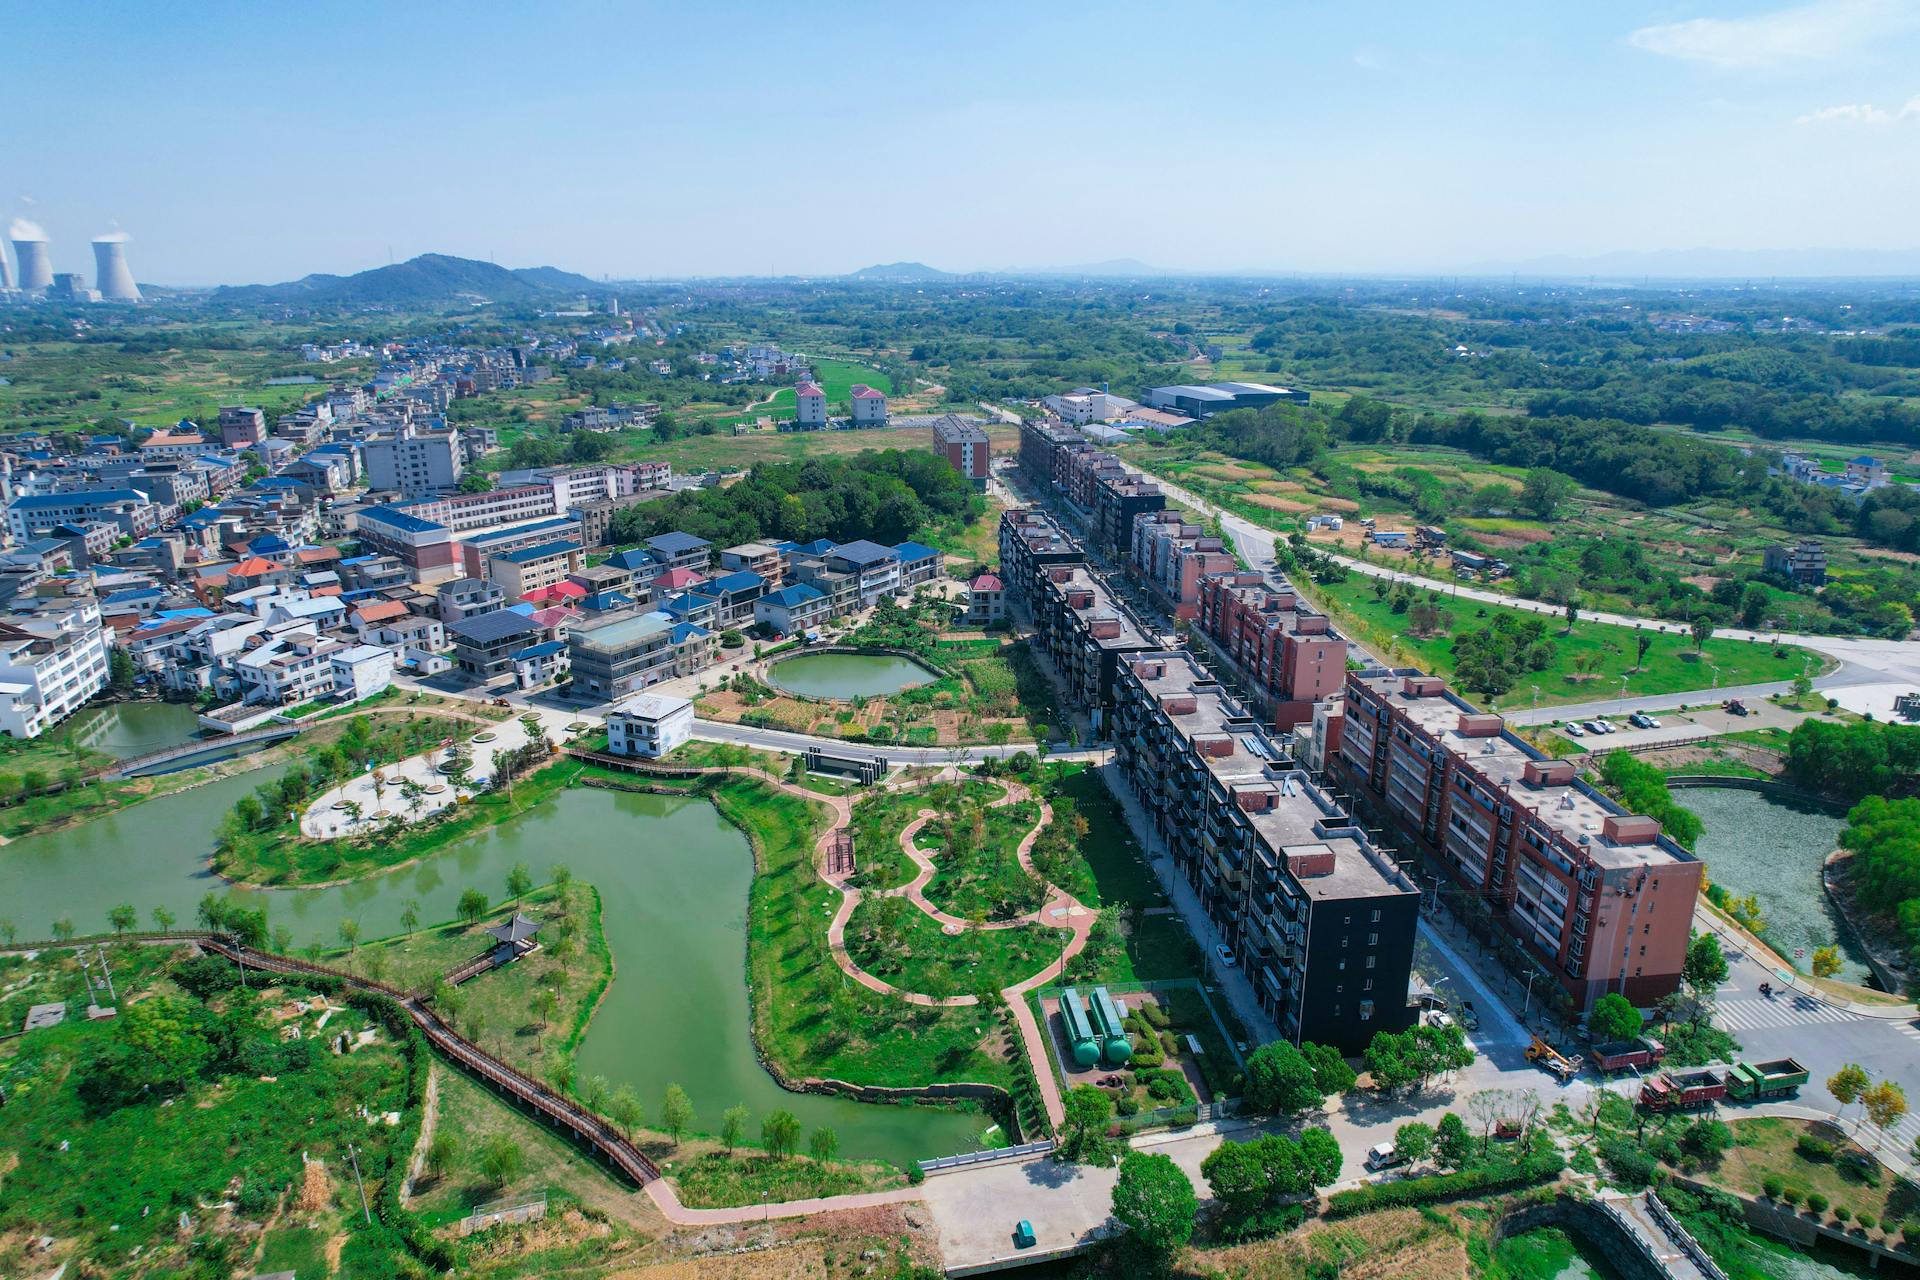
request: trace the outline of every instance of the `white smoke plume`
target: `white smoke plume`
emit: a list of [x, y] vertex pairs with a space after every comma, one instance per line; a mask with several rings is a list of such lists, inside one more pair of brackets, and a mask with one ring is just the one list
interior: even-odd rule
[[93, 238], [93, 243], [129, 243], [132, 238], [127, 232], [116, 230], [111, 232], [100, 235]]
[[46, 242], [49, 238], [43, 228], [37, 223], [23, 217], [14, 217], [9, 225], [8, 236], [9, 240]]

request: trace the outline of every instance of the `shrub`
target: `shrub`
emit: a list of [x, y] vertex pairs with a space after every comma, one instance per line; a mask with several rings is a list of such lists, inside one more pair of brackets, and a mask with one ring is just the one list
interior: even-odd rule
[[1170, 1019], [1166, 1010], [1159, 1003], [1151, 1001], [1144, 1001], [1137, 1010], [1139, 1017], [1156, 1028], [1163, 1029], [1169, 1025]]
[[1862, 1210], [1857, 1215], [1858, 1225], [1864, 1230], [1872, 1230], [1877, 1224], [1877, 1217], [1870, 1211]]
[[1374, 1184], [1335, 1193], [1328, 1200], [1327, 1217], [1338, 1218], [1386, 1208], [1416, 1206], [1511, 1189], [1548, 1181], [1558, 1176], [1565, 1164], [1556, 1152], [1547, 1151], [1512, 1164], [1464, 1170], [1453, 1173]]
[[1635, 1189], [1646, 1187], [1652, 1183], [1657, 1167], [1655, 1157], [1630, 1139], [1622, 1137], [1608, 1138], [1599, 1145], [1598, 1154], [1606, 1166], [1612, 1180], [1623, 1187]]
[[1784, 1189], [1784, 1185], [1781, 1178], [1770, 1176], [1763, 1180], [1763, 1192], [1766, 1197], [1773, 1200], [1780, 1200]]
[[1824, 1216], [1829, 1206], [1829, 1199], [1824, 1193], [1814, 1192], [1807, 1195], [1805, 1202], [1808, 1210], [1817, 1216]]
[[1140, 1110], [1140, 1105], [1137, 1099], [1130, 1093], [1121, 1097], [1116, 1104], [1116, 1111], [1120, 1116], [1129, 1117], [1136, 1115]]
[[916, 1186], [921, 1185], [925, 1180], [925, 1173], [918, 1163], [913, 1163], [906, 1168], [906, 1177], [909, 1185]]
[[1832, 1158], [1836, 1149], [1834, 1143], [1821, 1139], [1810, 1133], [1802, 1133], [1796, 1140], [1796, 1151], [1802, 1158], [1812, 1162], [1825, 1162]]
[[1793, 1206], [1803, 1201], [1807, 1195], [1804, 1189], [1789, 1184], [1783, 1190], [1779, 1199], [1787, 1206]]
[[1849, 1206], [1843, 1204], [1834, 1206], [1833, 1217], [1843, 1225], [1852, 1218], [1852, 1211]]

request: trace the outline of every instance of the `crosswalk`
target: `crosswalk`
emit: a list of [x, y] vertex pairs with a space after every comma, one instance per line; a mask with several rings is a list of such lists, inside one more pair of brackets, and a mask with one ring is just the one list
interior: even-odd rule
[[1721, 1000], [1715, 1007], [1714, 1021], [1731, 1031], [1756, 1030], [1781, 1027], [1853, 1023], [1861, 1020], [1857, 1015], [1830, 1006], [1808, 997], [1783, 995], [1770, 999]]

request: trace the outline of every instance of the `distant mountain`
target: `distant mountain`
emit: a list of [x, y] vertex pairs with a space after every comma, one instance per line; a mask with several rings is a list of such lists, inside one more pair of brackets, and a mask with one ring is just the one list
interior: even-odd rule
[[1688, 250], [1618, 251], [1592, 256], [1556, 255], [1509, 263], [1483, 263], [1466, 269], [1459, 274], [1578, 277], [1597, 276], [1615, 280], [1642, 278], [1681, 279], [1761, 279], [1775, 277], [1822, 278], [1920, 276], [1920, 250], [1809, 249], [1795, 250], [1731, 250], [1699, 248]]
[[586, 277], [549, 267], [510, 270], [488, 262], [428, 253], [410, 260], [345, 276], [316, 273], [282, 284], [224, 287], [214, 290], [212, 299], [219, 303], [329, 306], [431, 305], [479, 298], [489, 301], [530, 300], [554, 295], [603, 288]]
[[898, 283], [909, 283], [943, 281], [952, 279], [955, 273], [940, 270], [918, 262], [899, 262], [890, 264], [870, 266], [849, 274], [848, 279], [864, 281]]

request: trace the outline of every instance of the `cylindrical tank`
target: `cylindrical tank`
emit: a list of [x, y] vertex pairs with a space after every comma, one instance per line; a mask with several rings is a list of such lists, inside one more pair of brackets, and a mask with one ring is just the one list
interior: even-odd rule
[[1101, 1059], [1101, 1046], [1096, 1038], [1081, 997], [1072, 987], [1061, 993], [1060, 1012], [1074, 1060], [1081, 1067], [1092, 1067]]
[[1118, 1007], [1104, 987], [1095, 987], [1091, 994], [1090, 1009], [1096, 1032], [1101, 1037], [1103, 1057], [1109, 1065], [1120, 1066], [1131, 1060], [1132, 1048]]
[[49, 247], [45, 239], [24, 239], [15, 238], [13, 242], [18, 269], [18, 288], [28, 292], [44, 292], [51, 286], [53, 275]]

